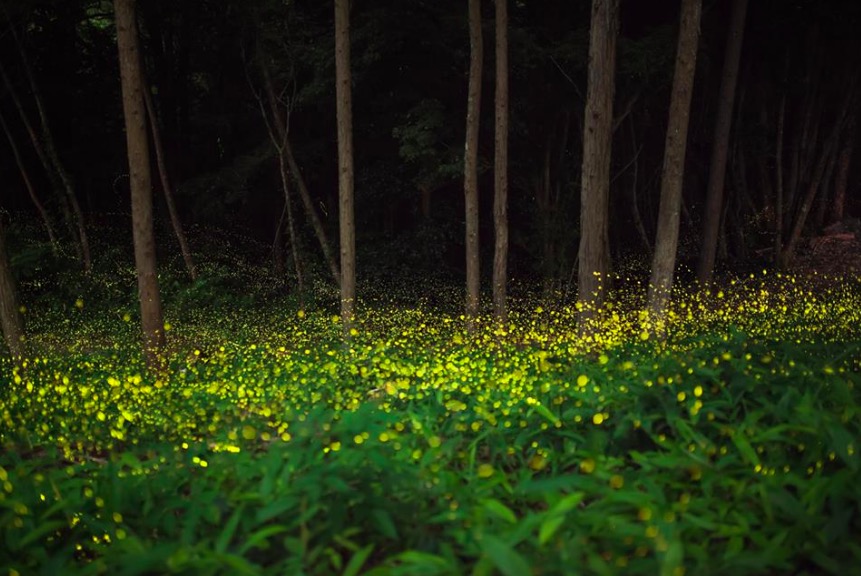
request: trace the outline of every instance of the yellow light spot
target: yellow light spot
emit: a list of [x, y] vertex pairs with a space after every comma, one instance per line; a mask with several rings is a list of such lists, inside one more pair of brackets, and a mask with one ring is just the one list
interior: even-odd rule
[[638, 520], [645, 522], [648, 521], [652, 518], [652, 510], [647, 507], [641, 507], [638, 511]]
[[594, 459], [588, 458], [580, 462], [579, 467], [581, 471], [586, 474], [590, 474], [593, 473], [596, 467], [596, 463]]
[[121, 513], [117, 512], [112, 513], [112, 518], [115, 523], [120, 523], [123, 521], [123, 517]]
[[492, 465], [487, 463], [483, 463], [477, 468], [477, 473], [480, 478], [487, 478], [493, 475], [494, 469]]
[[597, 425], [601, 425], [604, 421], [604, 415], [601, 413], [597, 413], [592, 417], [593, 424]]
[[300, 309], [297, 313], [297, 317], [300, 319], [304, 318], [305, 316], [306, 315], [304, 310]]
[[79, 309], [81, 309], [84, 307], [84, 303], [83, 299], [79, 298], [75, 300], [75, 307]]
[[624, 485], [624, 479], [621, 475], [615, 474], [610, 479], [610, 484], [611, 488], [616, 489], [621, 489]]
[[577, 381], [577, 386], [581, 388], [585, 387], [588, 384], [589, 380], [588, 376], [582, 374], [578, 376]]

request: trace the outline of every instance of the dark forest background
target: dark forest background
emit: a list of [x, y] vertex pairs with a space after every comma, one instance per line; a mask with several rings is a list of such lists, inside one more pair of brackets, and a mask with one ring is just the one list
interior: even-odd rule
[[[189, 229], [193, 252], [210, 232], [222, 229], [272, 248], [284, 204], [275, 152], [257, 99], [264, 91], [260, 62], [266, 62], [282, 112], [289, 115], [289, 138], [302, 176], [326, 231], [337, 247], [337, 186], [333, 18], [330, 3], [313, 0], [147, 0], [139, 3], [140, 36], [146, 73], [162, 131], [165, 159], [181, 219]], [[469, 49], [466, 2], [451, 0], [356, 0], [351, 7], [358, 277], [399, 271], [463, 278], [463, 153]], [[730, 267], [771, 262], [779, 218], [786, 236], [808, 188], [815, 183], [818, 191], [804, 230], [811, 234], [858, 211], [856, 165], [850, 159], [857, 128], [853, 113], [843, 120], [835, 142], [833, 129], [847, 100], [854, 112], [861, 38], [857, 1], [752, 1], [746, 21], [727, 172], [719, 262]], [[57, 154], [75, 187], [87, 230], [106, 225], [129, 229], [129, 186], [112, 2], [84, 0], [16, 0], [3, 6], [0, 59], [7, 80], [0, 90], [0, 110], [35, 189], [60, 235], [71, 240], [73, 227], [61, 225], [67, 201], [40, 165], [14, 103], [12, 92], [39, 128], [34, 89], [39, 92]], [[578, 0], [513, 1], [510, 6], [510, 276], [565, 285], [576, 267], [581, 153], [591, 3]], [[655, 235], [663, 154], [677, 37], [679, 2], [670, 0], [622, 2], [617, 66], [611, 184], [611, 247], [615, 262], [648, 261]], [[679, 261], [689, 265], [696, 260], [731, 2], [706, 1], [703, 10], [686, 161]], [[485, 58], [480, 153], [482, 267], [488, 276], [492, 253], [493, 135], [493, 5], [486, 1], [484, 9]], [[1, 207], [19, 219], [39, 220], [6, 137], [0, 140]], [[301, 243], [313, 268], [326, 270], [312, 231], [294, 196]], [[785, 190], [782, 214], [775, 207], [779, 111], [785, 98], [782, 170]], [[169, 235], [170, 227], [158, 177], [154, 176], [157, 227]], [[175, 250], [173, 243], [159, 242], [160, 258]]]

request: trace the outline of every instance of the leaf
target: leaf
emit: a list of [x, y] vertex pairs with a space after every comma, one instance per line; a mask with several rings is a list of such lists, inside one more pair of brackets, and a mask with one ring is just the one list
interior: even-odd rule
[[560, 422], [559, 418], [554, 414], [546, 407], [543, 404], [539, 403], [533, 406], [534, 411], [542, 416], [555, 425]]
[[393, 540], [398, 540], [398, 532], [395, 524], [389, 512], [384, 509], [377, 508], [370, 513], [375, 526], [381, 534]]
[[745, 461], [749, 464], [756, 466], [760, 466], [760, 461], [755, 451], [744, 435], [743, 430], [737, 430], [732, 434], [731, 438], [734, 444]]
[[370, 544], [354, 554], [343, 571], [343, 576], [356, 576], [359, 572], [374, 548], [374, 544]]
[[582, 502], [585, 497], [585, 492], [575, 492], [566, 496], [559, 501], [549, 510], [548, 514], [563, 514], [573, 509]]
[[53, 532], [67, 526], [67, 523], [62, 521], [50, 521], [38, 526], [28, 533], [19, 541], [17, 546], [19, 549], [25, 547], [29, 544], [41, 539]]
[[511, 524], [517, 524], [517, 516], [511, 509], [497, 499], [484, 499], [481, 503], [483, 508], [494, 516]]
[[239, 555], [243, 555], [253, 548], [263, 548], [266, 543], [266, 540], [272, 536], [288, 531], [287, 527], [279, 524], [264, 527], [249, 536], [238, 550]]
[[680, 540], [676, 537], [669, 545], [668, 549], [664, 554], [661, 563], [661, 567], [660, 576], [674, 576], [682, 565], [684, 557], [684, 547]]
[[565, 519], [564, 515], [548, 516], [542, 523], [539, 530], [539, 544], [543, 546], [554, 536], [558, 529], [563, 523]]
[[215, 552], [221, 554], [225, 553], [235, 533], [244, 510], [244, 505], [240, 505], [234, 512], [223, 529], [216, 542], [214, 548]]
[[485, 533], [480, 540], [480, 545], [483, 553], [493, 562], [497, 569], [506, 576], [531, 576], [532, 572], [530, 566], [523, 557], [501, 540]]

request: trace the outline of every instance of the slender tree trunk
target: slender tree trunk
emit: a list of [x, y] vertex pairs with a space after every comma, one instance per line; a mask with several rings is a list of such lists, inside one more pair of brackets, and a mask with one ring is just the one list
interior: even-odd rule
[[702, 0], [682, 0], [678, 44], [665, 147], [656, 240], [648, 296], [648, 303], [653, 327], [660, 335], [665, 333], [664, 323], [673, 282], [677, 252], [684, 174], [684, 168], [691, 101], [694, 83], [702, 6]]
[[20, 117], [33, 147], [57, 197], [63, 214], [63, 219], [74, 242], [73, 243], [78, 259], [83, 263], [83, 254], [80, 241], [68, 201], [63, 189], [62, 184], [59, 180], [46, 153], [41, 139], [32, 124], [4, 68], [0, 62], [0, 75], [17, 111]]
[[352, 140], [352, 119], [350, 53], [349, 0], [335, 0], [335, 37], [337, 125], [339, 180], [340, 253], [341, 257], [341, 314], [345, 338], [349, 338], [355, 311], [356, 283], [356, 270], [354, 207], [354, 170]]
[[848, 112], [854, 104], [857, 85], [853, 83], [845, 98], [831, 133], [824, 143], [817, 163], [807, 187], [806, 192], [796, 213], [792, 228], [783, 250], [780, 256], [779, 265], [785, 267], [791, 264], [810, 210], [822, 183], [829, 159], [835, 148], [839, 142], [841, 133], [845, 126]]
[[159, 122], [149, 89], [144, 82], [143, 93], [152, 139], [159, 175], [171, 223], [179, 245], [186, 268], [192, 281], [197, 280], [198, 274], [187, 240], [186, 235], [175, 204], [172, 185], [168, 173], [168, 168], [164, 156], [162, 139]]
[[609, 233], [609, 197], [616, 49], [619, 21], [619, 0], [592, 0], [587, 92], [584, 122], [580, 223], [581, 231], [578, 258], [578, 306], [581, 310], [578, 329], [584, 334], [591, 331], [590, 325], [602, 308], [608, 287], [610, 268]]
[[294, 265], [294, 269], [297, 277], [297, 290], [298, 302], [300, 310], [304, 310], [305, 306], [305, 289], [301, 253], [295, 228], [295, 224], [291, 199], [289, 191], [289, 175], [287, 169], [284, 151], [283, 140], [282, 145], [278, 152], [279, 168], [284, 194], [286, 216], [288, 232], [291, 245], [291, 252]]
[[725, 53], [719, 98], [719, 105], [716, 119], [704, 218], [702, 244], [697, 274], [700, 282], [704, 284], [710, 282], [713, 276], [723, 199], [726, 168], [730, 134], [747, 6], [747, 0], [733, 0], [731, 19]]
[[23, 321], [21, 317], [16, 288], [5, 244], [5, 227], [0, 217], [0, 325], [6, 345], [13, 359], [18, 359], [25, 355], [24, 332]]
[[507, 268], [509, 231], [508, 226], [508, 112], [508, 23], [507, 0], [495, 0], [496, 8], [496, 82], [495, 105], [494, 212], [494, 221], [495, 239], [493, 269], [493, 293], [494, 315], [498, 323], [503, 324], [507, 323]]
[[288, 135], [284, 142], [285, 152], [289, 168], [296, 181], [300, 196], [306, 215], [310, 221], [332, 276], [337, 285], [340, 286], [341, 280], [340, 268], [332, 250], [329, 240], [315, 207], [301, 171], [295, 159], [288, 133]]
[[480, 0], [469, 0], [470, 59], [464, 161], [464, 179], [466, 240], [466, 281], [467, 285], [466, 306], [467, 331], [474, 332], [479, 307], [480, 287], [479, 248], [479, 200], [478, 177], [478, 155], [483, 47], [481, 20]]
[[49, 238], [54, 256], [58, 251], [58, 241], [50, 218], [44, 206], [38, 197], [20, 153], [19, 149], [10, 129], [5, 120], [4, 116], [0, 112], [0, 125], [6, 135], [18, 168], [32, 202], [40, 216]]
[[847, 128], [848, 134], [844, 145], [840, 152], [837, 175], [835, 179], [835, 191], [833, 200], [831, 205], [830, 222], [835, 223], [842, 221], [844, 218], [845, 206], [851, 162], [857, 137], [857, 108], [853, 108], [851, 112]]
[[[313, 202], [310, 193], [292, 150], [289, 132], [289, 110], [286, 119], [280, 109], [269, 67], [266, 61], [266, 56], [263, 52], [262, 44], [258, 43], [259, 60], [267, 99], [274, 126], [276, 136], [281, 143], [279, 153], [285, 155], [288, 171], [295, 179], [305, 213], [311, 223], [329, 269], [335, 283], [340, 286], [341, 278], [341, 273], [326, 233]], [[261, 102], [261, 112], [266, 116]]]
[[155, 370], [161, 367], [160, 352], [165, 344], [163, 317], [156, 268], [156, 253], [153, 226], [150, 162], [147, 135], [143, 80], [141, 70], [135, 11], [136, 0], [114, 0], [120, 70], [129, 165], [134, 247], [140, 301], [143, 336], [143, 348], [148, 367]]
[[287, 207], [286, 202], [282, 209], [274, 236], [273, 245], [273, 266], [274, 272], [277, 278], [284, 278], [286, 267], [285, 261], [283, 232], [284, 222], [286, 218]]
[[783, 156], [786, 94], [784, 93], [781, 98], [778, 115], [778, 120], [776, 140], [776, 159], [775, 174], [776, 178], [775, 195], [775, 228], [774, 251], [774, 263], [778, 265], [782, 251], [784, 228], [784, 195]]
[[74, 187], [71, 177], [59, 157], [51, 130], [39, 87], [36, 82], [24, 50], [13, 28], [12, 34], [18, 48], [40, 120], [42, 135], [42, 143], [45, 153], [61, 183], [75, 219], [82, 257], [82, 262], [85, 273], [89, 273], [92, 269], [92, 262], [88, 236], [86, 229], [85, 220]]

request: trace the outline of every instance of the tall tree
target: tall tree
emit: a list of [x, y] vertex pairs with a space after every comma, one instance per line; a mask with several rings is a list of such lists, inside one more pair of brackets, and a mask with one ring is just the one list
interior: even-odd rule
[[5, 244], [5, 228], [0, 215], [0, 326], [7, 347], [13, 358], [20, 358], [24, 353], [24, 329], [19, 306], [15, 284]]
[[152, 140], [153, 147], [156, 157], [156, 163], [170, 220], [176, 236], [187, 272], [193, 281], [197, 279], [197, 270], [177, 208], [175, 203], [173, 189], [165, 157], [162, 134], [160, 126], [160, 121], [150, 92], [145, 83], [143, 93]]
[[731, 18], [725, 52], [716, 118], [704, 217], [702, 243], [697, 272], [698, 279], [702, 284], [712, 280], [717, 250], [723, 202], [725, 176], [734, 104], [748, 0], [733, 0]]
[[495, 0], [496, 8], [496, 41], [495, 46], [496, 66], [495, 118], [494, 199], [494, 219], [495, 241], [493, 268], [493, 293], [494, 315], [499, 323], [507, 323], [507, 304], [506, 300], [508, 243], [508, 217], [507, 213], [508, 197], [508, 108], [509, 104], [508, 85], [508, 23], [507, 0]]
[[609, 204], [610, 170], [615, 80], [616, 46], [619, 22], [619, 0], [592, 0], [587, 90], [584, 126], [581, 186], [580, 235], [578, 281], [578, 303], [582, 308], [580, 316], [580, 333], [589, 331], [589, 325], [604, 304], [610, 267], [609, 232]]
[[49, 216], [47, 211], [37, 194], [25, 164], [22, 158], [16, 141], [2, 113], [0, 113], [0, 125], [6, 135], [20, 174], [30, 197], [36, 209], [39, 214], [47, 233], [55, 256], [58, 251], [58, 240]]
[[842, 221], [844, 217], [850, 167], [857, 136], [858, 113], [857, 106], [851, 110], [847, 128], [844, 144], [841, 148], [838, 163], [838, 169], [835, 181], [834, 198], [831, 204], [831, 209], [829, 217], [831, 223], [836, 223]]
[[355, 311], [356, 283], [355, 268], [356, 264], [355, 245], [354, 201], [354, 172], [352, 138], [351, 72], [350, 65], [350, 0], [335, 0], [335, 53], [336, 75], [336, 99], [339, 187], [339, 217], [341, 268], [341, 317], [345, 337], [349, 338]]
[[702, 6], [702, 0], [682, 0], [678, 43], [663, 163], [660, 200], [656, 239], [648, 297], [648, 305], [654, 327], [663, 333], [663, 323], [673, 282], [678, 243], [687, 137], [690, 113], [690, 106], [694, 83]]
[[[88, 235], [83, 214], [71, 176], [59, 156], [40, 89], [33, 73], [26, 53], [13, 25], [10, 29], [21, 57], [24, 69], [39, 117], [41, 128], [41, 144], [36, 148], [42, 148], [50, 163], [49, 172], [56, 175], [61, 186], [61, 194], [64, 193], [74, 218], [76, 226], [76, 233], [80, 245], [82, 262], [85, 273], [89, 273], [92, 268], [92, 262]], [[24, 119], [26, 115], [19, 104], [19, 111]]]
[[159, 353], [165, 343], [161, 302], [156, 270], [156, 255], [153, 224], [150, 161], [147, 136], [146, 111], [143, 92], [144, 88], [135, 14], [136, 0], [114, 0], [120, 70], [129, 167], [134, 249], [137, 274], [143, 336], [143, 349], [149, 368], [158, 368], [160, 360]]
[[479, 200], [478, 177], [478, 155], [483, 49], [480, 0], [469, 0], [468, 8], [469, 14], [470, 58], [466, 126], [466, 138], [464, 152], [464, 184], [466, 239], [466, 281], [467, 285], [466, 308], [467, 328], [469, 332], [473, 332], [479, 307], [480, 288], [479, 249]]

